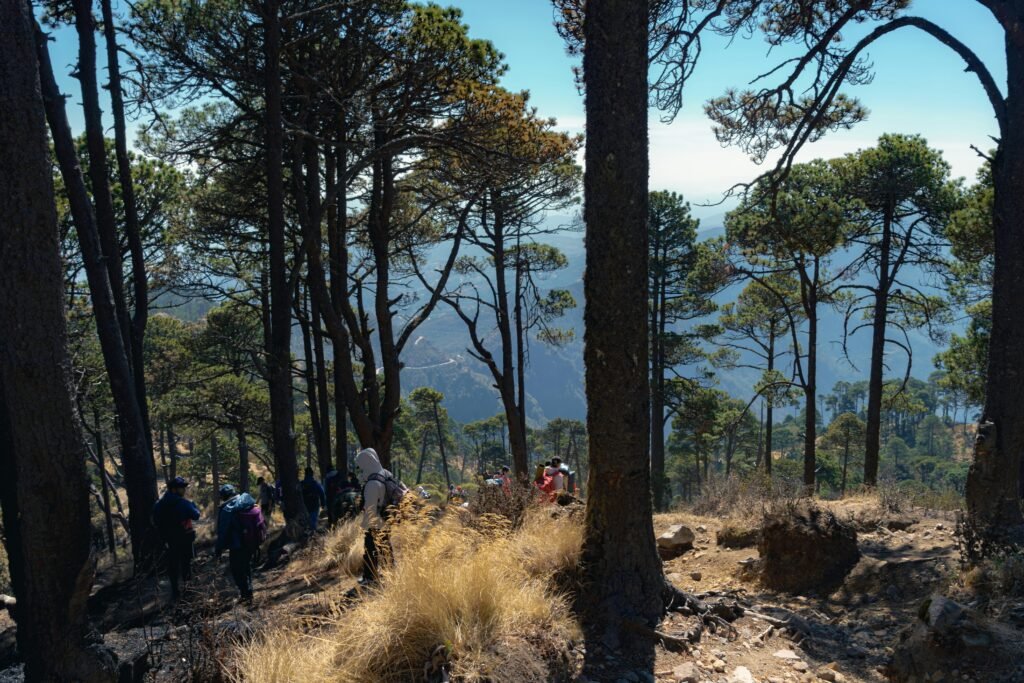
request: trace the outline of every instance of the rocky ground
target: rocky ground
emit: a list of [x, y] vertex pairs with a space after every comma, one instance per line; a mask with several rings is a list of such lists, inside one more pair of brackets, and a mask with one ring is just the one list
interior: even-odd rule
[[[962, 580], [953, 515], [921, 511], [897, 515], [880, 513], [875, 501], [856, 500], [830, 505], [837, 518], [856, 528], [860, 558], [838, 586], [827, 591], [805, 590], [803, 596], [772, 590], [764, 585], [756, 524], [683, 514], [658, 515], [654, 521], [658, 535], [683, 525], [693, 532], [692, 546], [663, 563], [669, 581], [686, 593], [704, 596], [709, 603], [739, 607], [740, 617], [722, 621], [713, 633], [706, 625], [698, 643], [684, 642], [701, 620], [692, 615], [672, 614], [659, 631], [673, 640], [656, 648], [655, 666], [630, 669], [611, 659], [606, 674], [576, 675], [576, 683], [599, 680], [657, 683], [769, 683], [882, 681], [895, 680], [922, 683], [1024, 681], [1022, 624], [1007, 618], [996, 624], [968, 609], [979, 605]], [[217, 564], [203, 547], [188, 600], [175, 609], [166, 602], [167, 585], [153, 581], [117, 581], [117, 571], [107, 569], [89, 604], [93, 622], [120, 656], [125, 681], [218, 680], [218, 661], [226, 656], [233, 640], [271, 625], [283, 615], [304, 615], [315, 629], [316, 621], [337, 616], [353, 579], [310, 561], [284, 562], [256, 573], [257, 602], [252, 607], [238, 604], [224, 564]], [[21, 679], [13, 660], [13, 622], [0, 611], [0, 670], [0, 683]], [[913, 660], [898, 674], [891, 668], [894, 659]], [[1003, 612], [1024, 620], [1024, 607]], [[958, 602], [930, 600], [932, 595], [945, 595]], [[580, 662], [584, 656], [578, 644], [572, 650]]]
[[[759, 581], [757, 547], [725, 548], [716, 543], [722, 521], [685, 515], [667, 515], [656, 518], [656, 531], [663, 532], [673, 524], [684, 523], [695, 531], [694, 549], [664, 563], [667, 576], [678, 587], [690, 593], [725, 593], [735, 595], [751, 606], [750, 612], [792, 622], [792, 628], [776, 628], [758, 616], [744, 615], [732, 623], [735, 633], [706, 634], [689, 654], [659, 650], [654, 676], [657, 681], [692, 683], [727, 681], [731, 683], [818, 681], [888, 681], [886, 669], [901, 631], [915, 620], [920, 603], [933, 592], [949, 592], [957, 575], [957, 551], [952, 519], [928, 514], [908, 528], [891, 530], [886, 526], [904, 527], [904, 517], [885, 520], [872, 528], [866, 523], [857, 538], [862, 556], [841, 587], [827, 595], [794, 596], [768, 590]], [[980, 671], [953, 670], [940, 680], [988, 681]], [[839, 506], [838, 515], [851, 517], [862, 512], [856, 505]], [[685, 618], [679, 618], [677, 629], [685, 630]], [[672, 632], [671, 622], [662, 629]]]

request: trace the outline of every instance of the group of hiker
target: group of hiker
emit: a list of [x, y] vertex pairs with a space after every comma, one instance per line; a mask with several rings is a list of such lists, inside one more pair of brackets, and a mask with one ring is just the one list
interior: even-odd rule
[[553, 500], [563, 493], [567, 493], [574, 496], [578, 495], [578, 489], [576, 481], [576, 473], [563, 463], [559, 457], [554, 457], [550, 460], [538, 465], [535, 470], [534, 477], [534, 485], [543, 493]]
[[[386, 521], [409, 490], [382, 465], [374, 449], [363, 449], [356, 455], [356, 471], [345, 476], [332, 469], [321, 483], [316, 480], [312, 468], [307, 467], [299, 488], [311, 532], [317, 532], [322, 509], [326, 508], [330, 526], [362, 513], [361, 525], [365, 531], [363, 569], [360, 585], [374, 584], [378, 578], [383, 548], [390, 548]], [[241, 601], [250, 605], [253, 599], [253, 568], [259, 560], [261, 547], [267, 538], [268, 522], [275, 506], [280, 500], [279, 486], [270, 486], [261, 476], [257, 481], [258, 502], [247, 491], [240, 491], [230, 484], [220, 486], [214, 554], [218, 561], [227, 550], [230, 575], [238, 589]], [[189, 482], [182, 477], [176, 477], [168, 483], [166, 492], [153, 507], [152, 520], [165, 547], [166, 567], [171, 586], [172, 601], [179, 601], [183, 584], [191, 579], [196, 533], [193, 525], [201, 516], [198, 506], [186, 497]]]
[[[219, 560], [226, 549], [228, 553], [230, 573], [239, 591], [242, 601], [251, 603], [253, 597], [252, 580], [253, 567], [259, 556], [261, 547], [267, 537], [268, 525], [262, 509], [248, 492], [238, 491], [232, 484], [224, 484], [218, 491], [220, 502], [216, 521], [215, 556]], [[167, 571], [171, 587], [172, 601], [180, 600], [182, 584], [191, 580], [196, 535], [193, 524], [201, 517], [199, 507], [185, 496], [190, 482], [179, 476], [168, 482], [167, 490], [153, 508], [152, 521], [165, 547]]]
[[[374, 584], [378, 578], [382, 560], [390, 551], [388, 520], [410, 489], [382, 466], [374, 448], [360, 450], [355, 459], [356, 471], [343, 474], [333, 470], [327, 473], [322, 484], [316, 479], [312, 468], [306, 467], [299, 489], [311, 533], [317, 532], [322, 511], [326, 507], [329, 526], [361, 514], [361, 525], [365, 532], [363, 566], [360, 585]], [[261, 548], [267, 538], [269, 520], [281, 498], [280, 484], [272, 486], [261, 477], [257, 481], [258, 502], [252, 495], [229, 484], [220, 487], [214, 553], [218, 561], [227, 550], [229, 570], [243, 602], [251, 604], [253, 597], [253, 568], [260, 558]], [[173, 601], [180, 599], [182, 584], [190, 580], [196, 533], [193, 525], [202, 516], [197, 505], [186, 497], [189, 482], [180, 476], [168, 482], [166, 492], [153, 508], [152, 519], [166, 550], [165, 554]], [[574, 473], [556, 457], [536, 467], [533, 485], [551, 501], [563, 493], [578, 494]], [[481, 475], [487, 484], [510, 490], [512, 479], [507, 465], [497, 473]], [[464, 500], [468, 494], [459, 487], [451, 486], [449, 501]], [[421, 498], [430, 495], [420, 486], [416, 492]]]

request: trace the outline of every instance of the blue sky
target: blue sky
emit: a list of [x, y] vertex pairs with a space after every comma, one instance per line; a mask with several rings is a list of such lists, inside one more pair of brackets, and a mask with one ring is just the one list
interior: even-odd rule
[[[914, 29], [901, 29], [876, 44], [869, 53], [877, 74], [872, 84], [846, 89], [870, 109], [870, 118], [850, 131], [833, 134], [804, 150], [802, 158], [832, 157], [871, 145], [883, 132], [918, 133], [943, 152], [955, 175], [972, 179], [980, 160], [969, 146], [990, 149], [996, 128], [991, 108], [975, 76], [964, 72], [961, 58], [934, 39]], [[757, 37], [726, 45], [724, 40], [708, 40], [699, 67], [687, 88], [683, 110], [671, 125], [660, 123], [658, 112], [652, 111], [650, 123], [651, 155], [651, 188], [676, 190], [696, 204], [716, 202], [730, 185], [755, 177], [759, 169], [738, 150], [720, 148], [703, 113], [703, 103], [730, 87], [741, 87], [779, 57], [767, 55], [765, 44]], [[541, 114], [557, 117], [566, 130], [583, 131], [583, 98], [576, 92], [571, 71], [572, 63], [552, 25], [552, 12], [549, 0], [456, 0], [474, 36], [491, 39], [505, 55], [510, 68], [503, 85], [512, 90], [528, 89]], [[980, 55], [1000, 85], [1005, 85], [1005, 62], [1001, 29], [989, 13], [974, 0], [914, 0], [909, 13], [930, 19], [950, 31]], [[694, 214], [704, 217], [709, 228], [723, 212], [723, 206], [694, 207]]]
[[[921, 32], [907, 28], [884, 37], [869, 53], [877, 74], [870, 85], [847, 89], [872, 111], [869, 119], [851, 130], [833, 134], [803, 151], [804, 158], [835, 156], [871, 145], [882, 132], [920, 133], [944, 153], [955, 175], [972, 178], [980, 160], [969, 146], [989, 149], [996, 129], [990, 107], [974, 75], [964, 73], [962, 61], [951, 50]], [[727, 45], [721, 40], [707, 40], [701, 64], [687, 87], [683, 112], [671, 124], [660, 123], [658, 112], [651, 112], [651, 188], [680, 191], [695, 204], [694, 210], [712, 228], [725, 207], [698, 205], [717, 201], [729, 186], [756, 176], [759, 169], [738, 150], [720, 148], [701, 109], [705, 101], [731, 87], [741, 87], [780, 56], [766, 54], [766, 45], [756, 37]], [[565, 130], [582, 132], [584, 120], [583, 100], [576, 90], [571, 69], [573, 64], [553, 26], [550, 0], [452, 0], [448, 3], [462, 8], [472, 36], [491, 40], [506, 56], [509, 69], [503, 84], [511, 90], [530, 90], [533, 103], [543, 115], [556, 117]], [[928, 18], [950, 31], [980, 55], [1002, 87], [1005, 83], [1005, 59], [1000, 26], [976, 0], [913, 0], [910, 13]], [[51, 46], [54, 65], [63, 89], [70, 94], [69, 115], [77, 133], [82, 128], [77, 83], [67, 76], [76, 53], [74, 32], [64, 29]]]

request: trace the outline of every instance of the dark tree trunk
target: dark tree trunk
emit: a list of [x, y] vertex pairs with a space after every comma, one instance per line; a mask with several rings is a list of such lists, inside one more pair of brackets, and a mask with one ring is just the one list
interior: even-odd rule
[[450, 488], [451, 482], [447, 461], [444, 437], [437, 403], [435, 402], [433, 405], [434, 418], [443, 471], [445, 478], [446, 486]]
[[101, 493], [103, 502], [105, 522], [109, 551], [116, 563], [116, 538], [114, 533], [112, 509], [110, 499], [110, 488], [106, 471], [105, 456], [105, 447], [103, 442], [99, 410], [93, 410], [93, 416], [95, 435], [95, 442], [97, 465], [101, 482]]
[[[173, 425], [168, 424], [166, 431], [170, 462], [169, 467], [169, 471], [170, 479], [174, 479], [177, 475], [178, 451], [177, 437], [173, 429]], [[169, 483], [169, 480], [164, 483]]]
[[[308, 522], [299, 496], [299, 482], [293, 428], [291, 345], [291, 297], [286, 258], [283, 173], [283, 122], [281, 106], [281, 73], [280, 64], [281, 36], [278, 0], [268, 0], [263, 4], [265, 67], [264, 79], [265, 95], [265, 131], [269, 248], [270, 312], [270, 345], [268, 349], [269, 389], [275, 466], [282, 485], [282, 509], [291, 537], [301, 534]], [[243, 474], [247, 480], [248, 471]]]
[[844, 444], [844, 449], [843, 464], [841, 484], [841, 497], [845, 497], [847, 482], [847, 474], [849, 458], [849, 450], [850, 448], [849, 437], [846, 437]]
[[509, 295], [507, 289], [504, 220], [499, 197], [493, 202], [495, 208], [493, 224], [494, 238], [495, 287], [497, 295], [497, 325], [501, 342], [501, 362], [500, 371], [496, 365], [490, 367], [500, 394], [508, 425], [510, 446], [513, 462], [513, 472], [516, 478], [523, 480], [530, 476], [525, 425], [525, 417], [521, 414], [523, 407], [516, 400], [516, 365], [513, 359], [516, 346], [513, 338], [512, 321], [513, 314], [509, 302]]
[[[320, 429], [318, 443], [322, 445], [318, 452], [319, 465], [323, 476], [332, 469], [334, 469], [331, 446], [330, 405], [323, 334], [320, 327], [321, 319], [318, 307], [314, 304], [312, 308], [312, 316], [314, 351], [314, 371], [318, 401]], [[343, 473], [345, 469], [336, 470]]]
[[[773, 464], [773, 400], [766, 401], [764, 436], [765, 466], [765, 471], [769, 478], [771, 477]], [[769, 331], [767, 361], [767, 369], [770, 374], [775, 369], [775, 347], [776, 337], [774, 324]]]
[[162, 421], [157, 431], [159, 453], [163, 478], [165, 482], [169, 482], [170, 478], [165, 446], [164, 431]]
[[516, 353], [515, 365], [516, 371], [517, 411], [519, 420], [518, 425], [519, 432], [523, 435], [523, 442], [525, 447], [527, 428], [526, 412], [527, 400], [527, 393], [525, 387], [525, 367], [527, 363], [523, 299], [524, 275], [523, 270], [524, 266], [521, 248], [517, 238], [517, 246], [515, 277], [515, 301], [513, 314], [514, 318]]
[[[0, 492], [10, 573], [17, 602], [13, 612], [26, 681], [115, 681], [113, 662], [98, 646], [86, 646], [87, 602], [95, 570], [90, 544], [90, 519], [85, 447], [73, 408], [56, 210], [39, 77], [36, 66], [33, 14], [27, 1], [0, 2], [0, 26], [4, 27], [0, 48], [0, 157], [0, 279], [0, 329], [5, 330], [0, 350]], [[39, 495], [60, 483], [60, 496]]]
[[[321, 420], [322, 416], [320, 397], [318, 392], [313, 348], [314, 324], [310, 310], [307, 290], [303, 298], [303, 309], [298, 317], [303, 340], [304, 359], [303, 366], [303, 375], [312, 430], [312, 440], [316, 448], [318, 469], [322, 480], [331, 468], [331, 462], [329, 442], [324, 443]], [[307, 447], [307, 466], [309, 466], [308, 449]], [[307, 443], [311, 436], [307, 434]]]
[[147, 569], [154, 556], [156, 541], [149, 522], [150, 512], [157, 496], [155, 464], [136, 396], [127, 351], [125, 347], [109, 276], [104, 264], [104, 253], [64, 109], [64, 100], [59, 91], [54, 77], [45, 36], [36, 25], [36, 41], [40, 80], [47, 117], [58, 162], [68, 195], [69, 204], [80, 245], [90, 291], [100, 344], [117, 414], [121, 440], [125, 487], [131, 512], [130, 522], [133, 557], [137, 568]]
[[[343, 314], [343, 301], [347, 294], [347, 251], [345, 245], [347, 226], [347, 199], [344, 188], [339, 188], [335, 195], [335, 202], [327, 206], [327, 228], [329, 255], [330, 291], [331, 304], [335, 317], [340, 319]], [[347, 441], [346, 386], [339, 355], [344, 354], [347, 358], [350, 351], [347, 344], [339, 344], [332, 341], [335, 417], [335, 467], [340, 472], [350, 471]], [[326, 165], [326, 184], [328, 188], [333, 187], [337, 181], [337, 177], [343, 177], [347, 164], [347, 147], [345, 141], [344, 116], [342, 130], [338, 132], [341, 140], [333, 155], [328, 155]]]
[[807, 354], [804, 389], [805, 395], [805, 427], [803, 479], [805, 490], [809, 493], [814, 490], [816, 471], [816, 400], [817, 318], [817, 272], [815, 272], [812, 285], [808, 287], [805, 296], [805, 309], [807, 317]]
[[646, 643], [624, 638], [623, 622], [634, 618], [653, 625], [662, 615], [665, 583], [654, 540], [649, 462], [650, 414], [647, 301], [647, 204], [648, 194], [647, 77], [648, 13], [646, 0], [589, 0], [586, 6], [584, 68], [588, 136], [584, 179], [586, 236], [585, 307], [585, 355], [588, 434], [591, 440], [585, 534], [581, 562], [584, 581], [588, 587], [585, 621], [592, 637], [609, 647], [624, 646], [650, 661], [654, 657]]
[[882, 236], [879, 246], [879, 275], [875, 293], [875, 301], [873, 314], [872, 345], [869, 378], [864, 471], [864, 485], [871, 487], [876, 486], [879, 465], [881, 422], [881, 408], [883, 389], [883, 378], [890, 275], [890, 262], [892, 210], [887, 206], [883, 217]]
[[115, 135], [115, 150], [125, 218], [125, 232], [131, 258], [134, 311], [131, 318], [129, 339], [133, 374], [137, 399], [151, 450], [151, 426], [148, 407], [143, 354], [144, 335], [148, 319], [148, 285], [146, 267], [127, 144], [126, 122], [121, 79], [116, 31], [110, 0], [101, 0], [101, 6], [109, 76], [109, 88]]
[[[76, 32], [78, 37], [78, 67], [75, 74], [81, 85], [82, 101], [89, 162], [88, 167], [96, 226], [98, 230], [116, 312], [118, 324], [130, 371], [134, 368], [131, 335], [131, 323], [124, 292], [124, 279], [120, 240], [118, 234], [112, 196], [109, 185], [104, 129], [100, 107], [97, 74], [95, 33], [96, 27], [92, 11], [92, 0], [73, 0]], [[151, 437], [143, 417], [143, 432], [148, 446], [151, 442]], [[144, 415], [140, 406], [140, 419]]]
[[1013, 13], [1012, 21], [1005, 22], [1007, 67], [1006, 125], [993, 165], [994, 199], [993, 211], [994, 255], [992, 302], [992, 322], [989, 350], [985, 401], [978, 438], [965, 489], [968, 512], [981, 531], [992, 538], [1022, 525], [1020, 502], [1021, 461], [1024, 444], [1024, 334], [1024, 245], [1020, 229], [1024, 208], [1024, 30], [1024, 11], [1007, 9], [1007, 13]]
[[422, 477], [427, 451], [427, 433], [424, 429], [421, 441], [421, 450], [418, 467], [416, 481], [417, 486], [422, 482]]

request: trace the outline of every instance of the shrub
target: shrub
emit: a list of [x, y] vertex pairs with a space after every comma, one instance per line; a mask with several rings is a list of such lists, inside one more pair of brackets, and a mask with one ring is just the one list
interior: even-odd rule
[[268, 632], [240, 649], [234, 663], [234, 680], [255, 683], [289, 680], [299, 671], [308, 683], [332, 681], [360, 683], [422, 680], [426, 663], [440, 659], [448, 667], [452, 677], [462, 681], [530, 681], [558, 679], [568, 674], [567, 642], [580, 637], [565, 597], [553, 590], [550, 578], [576, 564], [582, 539], [582, 526], [565, 514], [552, 517], [551, 508], [533, 508], [523, 514], [518, 530], [506, 518], [473, 514], [463, 508], [440, 515], [408, 515], [393, 533], [396, 543], [395, 564], [382, 570], [380, 586], [317, 633], [301, 633], [298, 623]]

